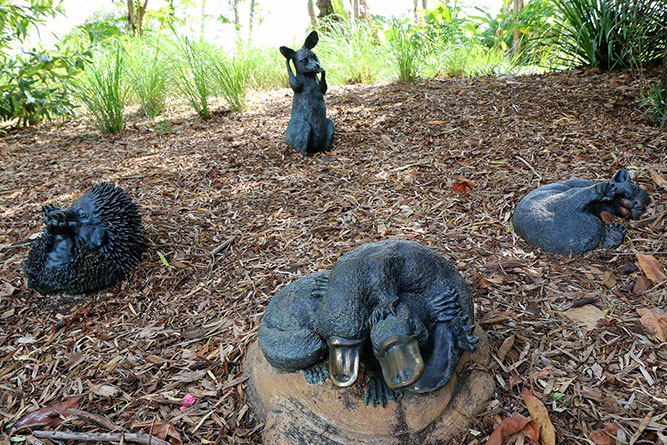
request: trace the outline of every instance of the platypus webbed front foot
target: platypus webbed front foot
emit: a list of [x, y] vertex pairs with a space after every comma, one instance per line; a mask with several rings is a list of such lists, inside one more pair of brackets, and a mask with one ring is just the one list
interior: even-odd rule
[[627, 230], [620, 223], [616, 222], [612, 222], [609, 226], [604, 228], [604, 232], [603, 237], [601, 243], [601, 248], [614, 248], [620, 246], [627, 232]]
[[387, 402], [392, 401], [398, 401], [403, 394], [399, 391], [393, 390], [388, 387], [381, 373], [373, 373], [369, 375], [369, 380], [364, 399], [365, 405], [370, 405], [375, 406], [382, 405], [382, 408], [386, 406]]
[[312, 385], [324, 383], [329, 377], [329, 373], [327, 368], [323, 363], [303, 370], [305, 379], [307, 383]]
[[311, 291], [311, 296], [315, 298], [320, 298], [326, 295], [330, 273], [330, 271], [326, 271], [321, 273], [316, 278], [313, 287]]
[[399, 301], [399, 297], [397, 295], [393, 297], [380, 302], [373, 310], [369, 317], [369, 325], [372, 326], [391, 315], [394, 316], [396, 315], [396, 305]]

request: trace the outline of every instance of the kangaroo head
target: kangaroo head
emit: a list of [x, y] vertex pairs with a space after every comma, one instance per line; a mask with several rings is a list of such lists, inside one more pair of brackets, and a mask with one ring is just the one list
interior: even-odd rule
[[281, 46], [280, 51], [286, 59], [293, 61], [297, 75], [298, 74], [317, 73], [322, 71], [317, 56], [312, 50], [318, 42], [318, 36], [316, 31], [312, 31], [305, 40], [304, 46], [296, 51], [286, 46]]

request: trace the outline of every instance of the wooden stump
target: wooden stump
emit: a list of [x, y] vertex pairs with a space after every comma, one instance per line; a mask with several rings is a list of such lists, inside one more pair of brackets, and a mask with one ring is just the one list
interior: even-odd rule
[[259, 420], [265, 422], [263, 437], [266, 444], [284, 445], [301, 444], [379, 444], [388, 445], [432, 443], [445, 443], [466, 432], [475, 415], [486, 407], [487, 401], [493, 396], [495, 385], [493, 377], [483, 370], [490, 362], [490, 351], [486, 334], [477, 326], [474, 335], [481, 338], [474, 353], [465, 352], [460, 361], [455, 375], [446, 386], [430, 394], [419, 395], [404, 391], [403, 397], [397, 402], [388, 402], [386, 407], [365, 406], [364, 401], [365, 385], [357, 383], [348, 388], [336, 388], [327, 380], [323, 385], [308, 385], [302, 373], [280, 373], [267, 362], [256, 342], [251, 345], [246, 355], [245, 370], [248, 375], [249, 397], [250, 404]]

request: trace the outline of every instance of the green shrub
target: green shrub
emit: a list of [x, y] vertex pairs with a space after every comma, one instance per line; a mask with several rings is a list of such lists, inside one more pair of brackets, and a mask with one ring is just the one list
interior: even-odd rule
[[210, 66], [213, 55], [213, 48], [204, 41], [196, 42], [186, 38], [177, 38], [170, 55], [171, 62], [170, 69], [172, 78], [171, 83], [175, 85], [181, 96], [186, 99], [199, 116], [205, 118], [210, 116], [210, 108], [207, 101], [215, 92], [215, 87], [210, 74]]
[[211, 72], [211, 77], [217, 86], [217, 92], [225, 101], [232, 111], [243, 111], [246, 107], [246, 99], [250, 84], [251, 63], [255, 60], [248, 56], [248, 52], [244, 48], [239, 48], [234, 56], [229, 57], [221, 51], [218, 51], [213, 58], [213, 62], [210, 68]]
[[17, 125], [35, 125], [45, 119], [51, 120], [55, 117], [68, 117], [74, 115], [74, 106], [70, 100], [70, 93], [75, 77], [83, 68], [86, 58], [90, 56], [90, 52], [57, 55], [47, 52], [25, 51], [0, 63], [0, 119], [5, 120], [17, 119]]
[[427, 53], [428, 42], [423, 37], [414, 26], [405, 21], [400, 21], [393, 19], [385, 30], [385, 34], [390, 53], [399, 81], [406, 83], [411, 82], [418, 76], [423, 62], [423, 58]]
[[166, 106], [168, 78], [167, 60], [163, 41], [158, 38], [144, 37], [131, 40], [126, 48], [127, 56], [125, 65], [132, 91], [138, 100], [146, 116], [154, 117], [162, 113]]
[[544, 43], [558, 49], [562, 54], [562, 62], [567, 65], [587, 65], [605, 70], [621, 67], [641, 66], [661, 57], [665, 43], [663, 38], [667, 21], [667, 9], [663, 0], [553, 0], [559, 13], [554, 26], [555, 33]]
[[462, 42], [455, 42], [443, 43], [435, 47], [433, 51], [427, 57], [421, 74], [425, 77], [439, 76], [452, 77], [497, 75], [515, 74], [521, 69], [521, 55], [512, 57], [502, 50], [495, 48], [489, 48], [483, 45], [476, 39], [469, 39]]
[[87, 50], [69, 51], [59, 48], [53, 51], [36, 50], [20, 52], [12, 55], [13, 51], [8, 51], [24, 41], [30, 31], [43, 23], [46, 17], [55, 16], [60, 10], [56, 3], [50, 0], [32, 0], [15, 4], [5, 1], [0, 1], [0, 120], [17, 120], [17, 125], [30, 125], [39, 123], [44, 119], [50, 120], [55, 117], [73, 115], [74, 107], [70, 101], [69, 92], [74, 78], [82, 69], [86, 58], [91, 55]]
[[667, 111], [667, 97], [665, 97], [663, 88], [660, 83], [655, 83], [650, 86], [647, 92], [642, 94], [640, 98], [640, 108], [643, 108], [645, 114], [649, 120], [657, 125], [661, 123], [664, 115]]
[[382, 76], [383, 71], [384, 50], [380, 45], [378, 30], [374, 24], [363, 20], [353, 22], [347, 21], [329, 20], [323, 21], [321, 28], [321, 38], [315, 50], [327, 74], [327, 81], [333, 84], [343, 84], [372, 83]]
[[76, 96], [94, 117], [99, 131], [103, 134], [117, 134], [123, 130], [123, 111], [126, 104], [128, 89], [122, 80], [124, 50], [119, 42], [115, 42], [108, 50], [97, 52], [94, 60], [86, 68], [79, 85], [74, 91]]
[[482, 15], [470, 17], [471, 21], [476, 24], [477, 31], [475, 35], [486, 47], [508, 50], [512, 47], [515, 29], [519, 32], [522, 43], [548, 34], [551, 28], [551, 19], [555, 12], [553, 3], [549, 0], [531, 0], [522, 10], [515, 14], [510, 10], [509, 6], [501, 8], [500, 12], [494, 17], [486, 11], [480, 8], [476, 8]]
[[245, 50], [248, 63], [252, 68], [250, 75], [251, 89], [263, 90], [289, 87], [288, 79], [285, 67], [285, 59], [277, 48], [261, 49], [263, 48], [250, 48]]

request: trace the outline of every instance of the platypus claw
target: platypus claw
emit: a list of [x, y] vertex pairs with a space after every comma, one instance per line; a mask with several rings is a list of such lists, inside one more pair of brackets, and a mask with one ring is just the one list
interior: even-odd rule
[[324, 364], [320, 364], [303, 370], [305, 378], [307, 383], [312, 385], [324, 383], [329, 377], [329, 373], [327, 368]]
[[370, 405], [375, 406], [382, 405], [382, 408], [386, 406], [387, 402], [392, 401], [398, 401], [403, 394], [399, 391], [390, 389], [386, 384], [381, 374], [370, 376], [364, 399], [365, 405]]
[[327, 271], [316, 278], [313, 288], [311, 292], [311, 296], [315, 298], [320, 298], [326, 295], [328, 287], [328, 283], [330, 274], [330, 271]]

